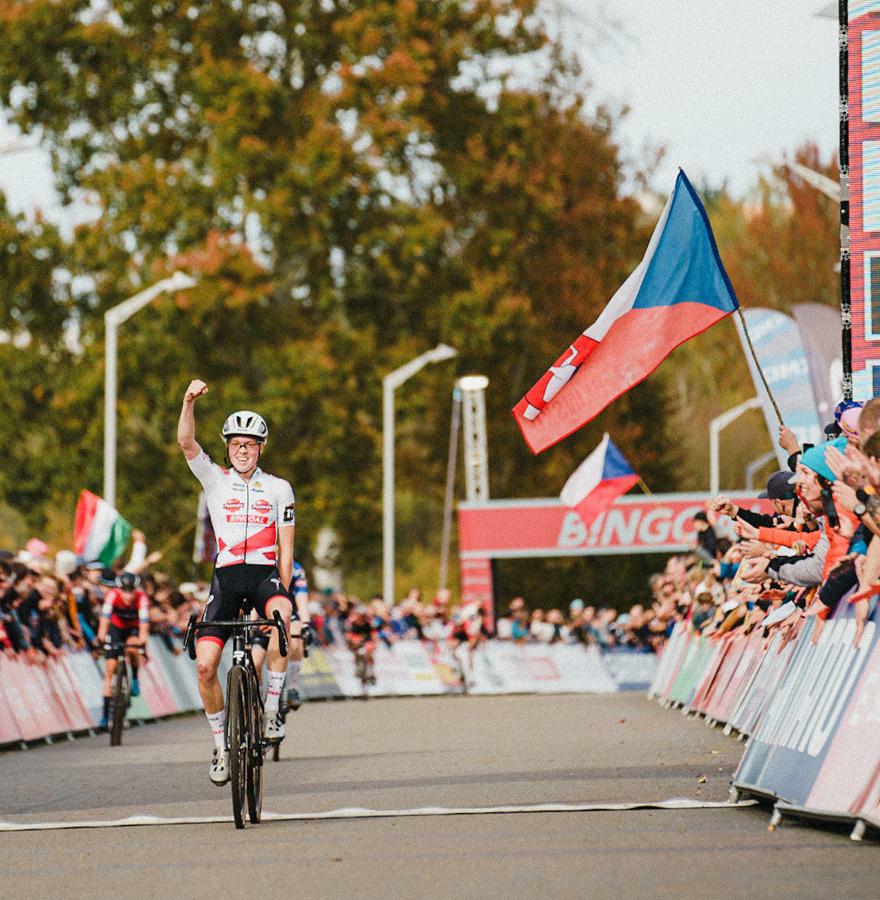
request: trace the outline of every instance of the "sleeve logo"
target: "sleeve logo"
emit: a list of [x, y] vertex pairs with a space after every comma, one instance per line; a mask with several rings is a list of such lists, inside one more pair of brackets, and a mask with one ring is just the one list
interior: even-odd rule
[[282, 522], [285, 524], [295, 524], [295, 502], [284, 506], [282, 517]]

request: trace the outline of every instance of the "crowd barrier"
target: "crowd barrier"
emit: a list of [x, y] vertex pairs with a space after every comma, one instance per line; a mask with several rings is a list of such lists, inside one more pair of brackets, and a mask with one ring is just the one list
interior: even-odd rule
[[876, 604], [855, 647], [856, 621], [850, 607], [831, 618], [815, 641], [816, 618], [805, 618], [796, 634], [778, 633], [768, 640], [759, 633], [704, 637], [678, 624], [659, 661], [649, 694], [662, 702], [704, 716], [709, 724], [720, 723], [750, 739], [733, 780], [734, 792], [773, 800], [772, 828], [786, 816], [849, 823], [854, 838], [860, 838], [868, 827], [880, 828], [880, 607]]
[[[464, 648], [454, 651], [445, 644], [407, 640], [388, 646], [379, 643], [375, 651], [375, 683], [367, 687], [368, 696], [410, 696], [451, 694], [590, 693], [647, 689], [656, 673], [655, 655], [622, 650], [603, 654], [595, 646], [519, 644], [490, 641], [472, 652]], [[36, 663], [0, 655], [0, 746], [86, 731], [97, 727], [102, 711], [103, 660], [96, 661], [86, 652], [76, 652]], [[185, 653], [172, 651], [160, 638], [150, 637], [147, 662], [140, 667], [140, 695], [132, 699], [127, 718], [140, 721], [201, 709], [194, 664]], [[364, 688], [356, 672], [354, 656], [346, 647], [313, 647], [300, 672], [300, 691], [305, 700], [363, 697]], [[228, 646], [221, 662], [221, 678], [229, 669], [230, 651]]]

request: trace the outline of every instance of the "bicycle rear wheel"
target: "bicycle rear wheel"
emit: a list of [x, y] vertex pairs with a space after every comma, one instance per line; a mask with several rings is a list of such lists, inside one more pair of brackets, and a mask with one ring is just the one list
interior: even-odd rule
[[[254, 692], [255, 707], [250, 710], [252, 719], [250, 735], [250, 746], [248, 754], [248, 763], [246, 785], [247, 794], [248, 814], [251, 823], [256, 824], [260, 822], [261, 816], [263, 789], [263, 724], [259, 706], [256, 702], [256, 694]], [[256, 693], [257, 688], [252, 686]]]
[[228, 675], [227, 688], [227, 743], [229, 754], [229, 766], [233, 811], [236, 828], [241, 829], [245, 827], [245, 805], [247, 790], [246, 784], [249, 764], [245, 672], [240, 666], [233, 666]]
[[117, 661], [117, 667], [114, 679], [114, 684], [112, 696], [112, 716], [110, 734], [110, 746], [121, 746], [125, 717], [128, 706], [129, 692], [127, 663], [124, 657], [120, 657]]

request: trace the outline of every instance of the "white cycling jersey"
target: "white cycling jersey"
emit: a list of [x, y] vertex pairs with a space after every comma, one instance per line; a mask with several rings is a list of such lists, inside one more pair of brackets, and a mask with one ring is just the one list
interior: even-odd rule
[[295, 499], [291, 485], [285, 480], [268, 474], [257, 468], [247, 482], [233, 469], [226, 469], [214, 463], [203, 449], [194, 459], [188, 460], [188, 465], [203, 487], [211, 520], [217, 540], [218, 554], [216, 561], [217, 568], [246, 563], [257, 565], [276, 565], [277, 527], [295, 524]]

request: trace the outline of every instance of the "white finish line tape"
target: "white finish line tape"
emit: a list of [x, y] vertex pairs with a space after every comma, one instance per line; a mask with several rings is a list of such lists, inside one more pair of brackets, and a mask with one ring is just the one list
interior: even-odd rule
[[[474, 815], [490, 815], [611, 811], [624, 811], [650, 809], [688, 810], [705, 809], [732, 809], [756, 805], [756, 800], [743, 800], [733, 803], [726, 801], [703, 801], [686, 798], [675, 798], [664, 801], [637, 803], [562, 804], [511, 805], [505, 806], [460, 808], [426, 807], [403, 810], [375, 810], [363, 808], [347, 808], [315, 813], [281, 813], [263, 812], [262, 821], [314, 821], [356, 819]], [[141, 826], [157, 826], [232, 823], [232, 816], [176, 817], [159, 817], [144, 815], [115, 820], [93, 821], [69, 821], [42, 823], [22, 823], [0, 822], [0, 832], [39, 831], [74, 829], [114, 828]]]

